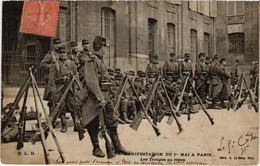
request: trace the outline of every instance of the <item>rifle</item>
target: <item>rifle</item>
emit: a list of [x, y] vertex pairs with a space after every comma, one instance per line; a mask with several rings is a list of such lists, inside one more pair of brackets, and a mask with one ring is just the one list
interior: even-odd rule
[[38, 107], [36, 97], [35, 86], [36, 85], [32, 84], [33, 90], [34, 101], [36, 109], [37, 120], [40, 133], [41, 138], [41, 142], [43, 147], [45, 159], [45, 163], [48, 164], [50, 163], [49, 154], [48, 147], [47, 149], [46, 141], [44, 136], [44, 132], [42, 127], [42, 123], [40, 117]]
[[124, 92], [125, 92], [125, 89], [129, 78], [127, 77], [126, 77], [123, 85], [120, 89], [120, 93], [118, 97], [117, 101], [114, 108], [115, 108], [115, 111], [118, 112], [119, 104], [120, 106], [120, 101]]
[[208, 114], [208, 112], [206, 110], [206, 109], [199, 96], [197, 92], [193, 86], [190, 80], [188, 78], [188, 81], [191, 87], [195, 94], [195, 95], [199, 102], [202, 107], [203, 110], [205, 114], [206, 114], [210, 121], [213, 126], [214, 124], [213, 118]]
[[175, 113], [170, 99], [166, 90], [166, 88], [164, 82], [165, 81], [163, 81], [161, 76], [159, 76], [159, 77], [161, 81], [162, 86], [167, 99], [168, 104], [169, 104], [172, 115], [174, 118], [177, 124], [179, 131], [180, 132], [182, 132], [183, 129], [182, 129], [181, 125], [178, 120]]
[[[33, 88], [33, 92], [35, 93], [36, 92], [38, 97], [40, 101], [41, 106], [43, 110], [47, 123], [46, 130], [45, 128], [44, 133], [47, 133], [47, 136], [49, 131], [51, 132], [49, 133], [51, 133], [58, 150], [60, 157], [62, 161], [63, 164], [65, 161], [65, 155], [64, 157], [63, 152], [56, 136], [53, 129], [51, 120], [49, 118], [47, 112], [45, 108], [38, 89], [39, 89], [36, 81], [34, 76], [33, 75], [31, 71], [30, 73], [32, 80]], [[35, 94], [34, 94], [34, 98], [35, 98]], [[45, 135], [45, 137], [47, 137], [46, 134]]]
[[17, 146], [17, 150], [18, 150], [24, 147], [23, 140], [24, 142], [24, 138], [25, 124], [26, 124], [25, 121], [26, 111], [27, 113], [26, 109], [27, 111], [26, 103], [28, 95], [29, 87], [30, 86], [28, 86], [25, 92], [23, 104], [22, 109], [20, 114], [19, 125], [18, 123], [19, 128], [18, 139]]
[[99, 113], [100, 127], [100, 131], [102, 135], [102, 136], [105, 140], [105, 142], [107, 157], [109, 159], [115, 157], [114, 149], [113, 148], [108, 138], [108, 134], [107, 134], [105, 122], [104, 115], [104, 110], [102, 107], [100, 110], [99, 108]]
[[[133, 84], [129, 78], [128, 81], [133, 90], [134, 94], [137, 98], [139, 103], [140, 103], [142, 112], [144, 116], [145, 116], [148, 121], [152, 126], [157, 136], [159, 136], [161, 134], [159, 130], [155, 124], [154, 124], [150, 118], [147, 113], [147, 110], [150, 109], [150, 106], [152, 102], [152, 98], [154, 95], [159, 83], [159, 79], [157, 77], [157, 80], [155, 82], [153, 87], [150, 92], [151, 92], [151, 96], [148, 101], [146, 106], [145, 108], [142, 102], [139, 98], [138, 94]], [[135, 130], [137, 131], [142, 120], [142, 116], [140, 119], [140, 116], [136, 116], [136, 119], [135, 117], [132, 123], [131, 123], [129, 127], [130, 127]], [[126, 75], [127, 77], [129, 76], [127, 75]]]
[[[65, 100], [68, 93], [71, 87], [76, 79], [76, 77], [72, 74], [71, 73], [72, 77], [72, 78], [70, 82], [62, 96], [57, 104], [49, 117], [50, 120], [54, 125], [58, 117], [60, 112], [59, 109], [61, 105], [64, 101]], [[77, 84], [79, 87], [81, 86]]]
[[238, 95], [238, 98], [236, 103], [233, 109], [235, 112], [238, 108], [239, 107], [243, 104], [241, 102], [243, 101], [241, 95], [242, 91], [242, 87], [244, 80], [243, 81], [244, 76], [243, 78], [243, 74], [242, 72], [241, 78], [240, 87]]
[[256, 113], [257, 111], [258, 113], [258, 108], [259, 110], [258, 105], [256, 102], [254, 92], [250, 89], [248, 88], [245, 78], [243, 77], [244, 82], [246, 87], [246, 89], [248, 89], [250, 99], [253, 107], [254, 107]]
[[1, 132], [3, 132], [3, 131], [6, 127], [9, 121], [12, 116], [14, 111], [19, 107], [18, 105], [25, 91], [29, 86], [30, 84], [31, 78], [28, 72], [27, 77], [25, 81], [19, 90], [14, 101], [10, 107], [9, 106], [9, 111], [3, 120], [1, 126]]
[[[183, 98], [185, 91], [189, 78], [190, 73], [189, 73], [185, 80], [185, 81], [181, 94], [178, 99], [179, 99], [178, 102], [176, 109], [177, 114], [178, 113], [182, 102], [183, 100]], [[171, 125], [173, 121], [173, 117], [171, 115], [168, 119], [168, 121], [166, 123], [169, 125]]]
[[78, 134], [80, 142], [84, 137], [84, 134], [80, 121], [78, 106], [76, 103], [76, 98], [75, 87], [73, 87], [73, 91], [74, 103], [75, 109], [74, 107], [74, 112], [75, 120], [74, 118], [75, 124], [77, 126], [75, 126], [78, 130]]

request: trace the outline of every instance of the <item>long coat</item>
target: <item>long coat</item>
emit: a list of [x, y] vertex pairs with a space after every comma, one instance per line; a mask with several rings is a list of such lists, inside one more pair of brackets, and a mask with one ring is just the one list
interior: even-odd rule
[[[48, 75], [47, 84], [44, 91], [43, 99], [49, 101], [53, 100], [52, 99], [52, 94], [55, 90], [56, 88], [53, 76], [54, 76], [55, 70], [53, 69], [57, 68], [56, 64], [58, 59], [59, 59], [59, 54], [53, 51], [49, 52], [48, 52], [43, 59], [40, 64], [40, 68], [43, 68]], [[53, 66], [54, 66], [56, 67], [52, 67]]]
[[211, 65], [209, 68], [209, 74], [210, 74], [212, 79], [210, 80], [209, 91], [209, 97], [212, 98], [216, 98], [218, 96], [222, 89], [223, 85], [222, 81], [221, 81], [220, 77], [223, 73], [223, 72], [219, 67], [215, 65]]
[[194, 80], [196, 81], [195, 84], [195, 89], [198, 90], [201, 86], [205, 85], [205, 80], [206, 80], [204, 72], [205, 74], [206, 70], [206, 65], [204, 63], [200, 62], [198, 62], [195, 67], [195, 73]]

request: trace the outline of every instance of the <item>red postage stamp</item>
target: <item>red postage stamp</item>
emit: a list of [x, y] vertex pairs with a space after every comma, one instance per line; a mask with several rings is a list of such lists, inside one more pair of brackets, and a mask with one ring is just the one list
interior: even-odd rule
[[58, 18], [59, 6], [59, 1], [25, 1], [24, 4], [22, 17], [21, 22], [20, 32], [27, 33], [35, 34], [39, 35], [50, 36], [54, 37], [56, 33], [56, 27]]

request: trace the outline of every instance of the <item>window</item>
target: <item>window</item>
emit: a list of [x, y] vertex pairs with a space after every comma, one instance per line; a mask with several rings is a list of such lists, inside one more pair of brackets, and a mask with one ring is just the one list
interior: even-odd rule
[[150, 19], [149, 17], [148, 22], [148, 54], [150, 58], [151, 58], [151, 57], [154, 53], [155, 36], [156, 28], [156, 23], [157, 21], [153, 19]]
[[167, 51], [168, 54], [166, 55], [170, 55], [171, 52], [174, 52], [175, 54], [175, 25], [170, 23], [168, 23], [167, 26], [168, 42], [168, 46]]
[[208, 33], [204, 33], [204, 52], [205, 56], [210, 56], [210, 35]]
[[231, 1], [227, 2], [227, 7], [228, 13], [227, 11], [228, 15], [229, 16], [244, 15], [244, 2], [242, 1]]
[[35, 61], [36, 59], [36, 45], [28, 45], [27, 48], [27, 61]]
[[193, 29], [191, 29], [190, 37], [191, 41], [191, 59], [194, 63], [197, 59], [197, 31]]
[[110, 46], [106, 47], [106, 57], [104, 57], [105, 63], [106, 65], [110, 67], [113, 65], [115, 65], [116, 59], [116, 47], [116, 26], [116, 14], [114, 10], [109, 8], [102, 8], [101, 11], [101, 33], [102, 37], [106, 38], [106, 39]]
[[228, 34], [228, 39], [229, 43], [228, 48], [228, 53], [231, 54], [243, 54], [245, 51], [245, 40], [244, 33], [231, 33], [233, 34]]

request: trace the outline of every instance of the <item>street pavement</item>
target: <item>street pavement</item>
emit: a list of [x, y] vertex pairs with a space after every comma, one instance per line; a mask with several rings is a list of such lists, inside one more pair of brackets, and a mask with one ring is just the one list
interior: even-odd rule
[[[84, 139], [80, 142], [78, 138], [78, 133], [73, 132], [73, 125], [69, 127], [67, 133], [61, 133], [60, 128], [56, 128], [55, 132], [66, 158], [65, 164], [128, 164], [187, 164], [240, 164], [244, 165], [253, 164], [257, 164], [258, 160], [258, 126], [259, 114], [255, 112], [253, 108], [249, 109], [247, 102], [237, 111], [222, 109], [210, 109], [206, 111], [213, 117], [215, 124], [212, 126], [205, 113], [201, 110], [196, 114], [192, 114], [190, 122], [184, 114], [178, 118], [184, 130], [182, 133], [178, 133], [178, 127], [174, 121], [170, 127], [166, 122], [168, 118], [166, 115], [158, 127], [160, 129], [161, 135], [157, 137], [154, 132], [153, 129], [146, 119], [143, 119], [138, 131], [131, 129], [128, 124], [119, 124], [118, 131], [122, 145], [127, 149], [135, 153], [128, 156], [118, 155], [114, 158], [108, 160], [107, 158], [97, 158], [92, 155], [92, 146], [87, 131]], [[42, 145], [38, 141], [34, 146], [29, 142], [24, 143], [24, 148], [20, 150], [16, 150], [16, 142], [2, 144], [1, 149], [1, 157], [2, 163], [9, 164], [44, 164], [44, 155]], [[47, 140], [50, 156], [51, 164], [60, 164], [61, 161], [56, 147], [51, 135], [49, 134]], [[100, 138], [100, 144], [101, 148], [105, 153], [105, 141]], [[14, 98], [10, 97], [4, 99], [4, 105], [14, 100]], [[27, 106], [33, 106], [33, 98], [29, 97]], [[150, 155], [145, 153], [154, 153], [154, 157]], [[28, 122], [31, 126], [36, 122]], [[47, 109], [47, 102], [44, 103]], [[66, 121], [71, 122], [71, 118]], [[44, 115], [41, 119], [44, 120]], [[141, 152], [146, 154], [140, 154]]]

